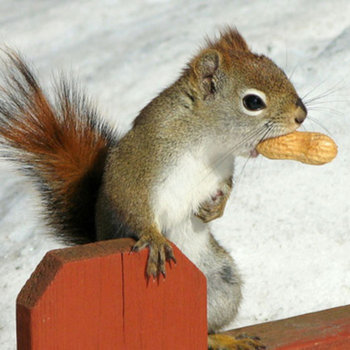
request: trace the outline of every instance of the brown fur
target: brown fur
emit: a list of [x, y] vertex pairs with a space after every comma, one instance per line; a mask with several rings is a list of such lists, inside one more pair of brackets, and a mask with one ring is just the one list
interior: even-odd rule
[[249, 48], [246, 42], [237, 30], [236, 28], [228, 27], [220, 32], [220, 38], [217, 40], [213, 40], [207, 39], [207, 47], [205, 48], [211, 49], [215, 49], [223, 54], [227, 53], [229, 55], [235, 52], [250, 52]]

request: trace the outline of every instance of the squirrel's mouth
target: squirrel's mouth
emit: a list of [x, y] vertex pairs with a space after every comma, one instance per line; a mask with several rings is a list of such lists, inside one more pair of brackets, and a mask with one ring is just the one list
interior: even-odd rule
[[258, 144], [252, 145], [251, 144], [251, 148], [249, 152], [249, 156], [250, 158], [254, 158], [258, 157], [260, 153], [259, 152], [256, 148], [260, 142], [264, 141], [265, 140], [277, 137], [288, 134], [295, 131], [298, 128], [294, 126], [295, 127], [289, 128], [284, 128], [278, 127], [273, 129], [273, 131], [268, 133], [267, 137], [264, 137], [260, 140], [259, 140]]
[[268, 130], [268, 132], [259, 140], [256, 141], [258, 142], [253, 142], [246, 145], [245, 151], [243, 156], [251, 158], [255, 158], [259, 156], [259, 154], [260, 154], [256, 148], [259, 143], [267, 139], [269, 139], [277, 137], [288, 134], [296, 130], [296, 127], [290, 128], [292, 129], [279, 126], [273, 128]]
[[257, 148], [252, 149], [250, 152], [250, 156], [251, 158], [255, 158], [258, 157], [259, 153], [256, 149]]

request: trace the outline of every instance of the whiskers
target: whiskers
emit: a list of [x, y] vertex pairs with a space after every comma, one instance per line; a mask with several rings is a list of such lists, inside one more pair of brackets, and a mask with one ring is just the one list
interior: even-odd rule
[[[323, 130], [326, 134], [330, 135], [332, 134], [330, 130], [327, 128], [320, 122], [316, 119], [312, 117], [308, 116], [308, 120]], [[306, 130], [305, 126], [303, 124], [302, 126], [303, 130]], [[311, 107], [310, 110], [312, 110]]]
[[[342, 105], [350, 102], [348, 98], [342, 98], [341, 93], [343, 80], [335, 83], [333, 85], [317, 94], [313, 94], [321, 88], [319, 87], [324, 87], [327, 80], [322, 81], [322, 82], [311, 89], [302, 97], [303, 101], [309, 112], [326, 113], [328, 117], [340, 117], [345, 114], [338, 108]], [[318, 120], [313, 116], [308, 115], [307, 120], [319, 127], [328, 134], [331, 134], [330, 130], [327, 128]], [[335, 106], [339, 107], [337, 108], [333, 106]], [[346, 110], [345, 108], [342, 109]]]
[[[265, 123], [262, 127], [256, 130], [252, 130], [244, 135], [240, 141], [235, 144], [225, 153], [220, 157], [210, 166], [208, 166], [206, 171], [200, 182], [204, 181], [218, 168], [230, 157], [237, 155], [240, 149], [252, 147], [260, 142], [264, 139], [270, 137], [276, 127], [274, 123], [269, 121]], [[252, 158], [252, 154], [249, 154], [248, 158], [245, 164], [246, 164], [248, 160]]]
[[305, 105], [310, 110], [323, 110], [330, 111], [335, 114], [339, 114], [339, 111], [332, 107], [322, 107], [329, 104], [342, 103], [340, 104], [349, 102], [349, 98], [342, 98], [340, 93], [342, 89], [342, 81], [340, 81], [323, 91], [322, 91], [316, 95], [312, 96], [313, 93], [318, 89], [325, 84], [326, 80], [325, 80], [308, 91], [302, 98]]
[[[248, 163], [253, 157], [251, 153], [250, 153], [246, 160], [245, 160], [241, 169], [238, 175], [235, 175], [233, 179], [235, 187], [236, 186], [237, 186], [243, 176], [246, 169], [246, 167]], [[264, 140], [274, 136], [273, 133], [274, 135], [277, 131], [278, 127], [272, 123], [270, 123], [271, 125], [266, 129], [266, 133], [260, 138], [256, 144], [257, 144]]]

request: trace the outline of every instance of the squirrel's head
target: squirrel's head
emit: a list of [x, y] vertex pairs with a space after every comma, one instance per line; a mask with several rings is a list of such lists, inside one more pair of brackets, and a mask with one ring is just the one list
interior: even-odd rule
[[228, 28], [217, 41], [208, 41], [206, 47], [190, 62], [189, 67], [192, 87], [196, 95], [198, 112], [204, 119], [208, 120], [214, 116], [219, 118], [218, 122], [224, 129], [231, 128], [241, 134], [252, 138], [246, 142], [254, 147], [259, 141], [263, 139], [288, 133], [293, 131], [299, 127], [306, 117], [307, 111], [291, 82], [282, 70], [267, 57], [255, 54], [250, 51], [245, 41], [237, 30]]

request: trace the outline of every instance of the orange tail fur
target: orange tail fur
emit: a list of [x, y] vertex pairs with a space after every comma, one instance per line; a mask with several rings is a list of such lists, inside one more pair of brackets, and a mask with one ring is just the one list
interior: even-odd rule
[[55, 103], [50, 102], [38, 84], [36, 78], [17, 53], [7, 53], [9, 60], [6, 66], [4, 87], [0, 87], [0, 155], [16, 163], [25, 174], [30, 176], [39, 187], [44, 203], [48, 210], [46, 217], [52, 225], [58, 229], [58, 233], [70, 238], [77, 243], [95, 240], [94, 209], [98, 190], [101, 180], [107, 149], [115, 139], [113, 131], [102, 122], [88, 98], [72, 84], [68, 84], [63, 78], [56, 86]]

